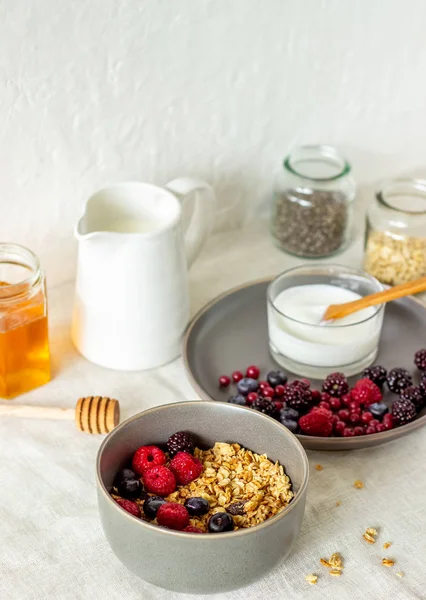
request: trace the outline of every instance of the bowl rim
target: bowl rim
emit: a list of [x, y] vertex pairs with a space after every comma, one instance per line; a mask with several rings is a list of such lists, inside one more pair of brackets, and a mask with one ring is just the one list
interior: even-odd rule
[[171, 406], [186, 406], [190, 404], [198, 407], [215, 406], [215, 403], [207, 403], [203, 400], [186, 400], [153, 407], [135, 414], [121, 423], [110, 432], [101, 443], [96, 456], [96, 484], [98, 489], [116, 509], [122, 517], [130, 519], [136, 526], [153, 530], [162, 535], [176, 537], [180, 539], [197, 540], [217, 540], [221, 541], [230, 537], [234, 539], [238, 536], [245, 536], [275, 524], [279, 520], [291, 513], [294, 508], [301, 500], [305, 496], [309, 480], [309, 462], [305, 449], [297, 437], [271, 417], [246, 407], [221, 403], [219, 405], [237, 413], [242, 410], [250, 413], [254, 419], [261, 419], [266, 420], [276, 425], [278, 432], [289, 439], [298, 450], [303, 462], [303, 476], [298, 492], [294, 496], [290, 504], [277, 514], [260, 524], [247, 528], [242, 528], [236, 531], [224, 532], [219, 535], [200, 535], [167, 529], [135, 517], [124, 510], [112, 499], [102, 479], [100, 471], [100, 463], [103, 452], [110, 439], [130, 423], [150, 413], [159, 412]]

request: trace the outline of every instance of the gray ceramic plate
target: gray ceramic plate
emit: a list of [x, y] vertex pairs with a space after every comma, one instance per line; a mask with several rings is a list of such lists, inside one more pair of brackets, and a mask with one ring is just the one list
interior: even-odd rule
[[[246, 368], [250, 364], [257, 364], [263, 372], [277, 367], [268, 350], [266, 303], [266, 289], [271, 279], [251, 283], [225, 293], [208, 304], [197, 314], [188, 328], [183, 342], [183, 357], [192, 385], [204, 400], [226, 401], [230, 394], [229, 388], [223, 392], [218, 385], [218, 377], [223, 374], [229, 374], [234, 370]], [[426, 306], [412, 296], [387, 304], [380, 346], [376, 364], [382, 364], [389, 369], [397, 366], [406, 368], [414, 374], [413, 356], [416, 350], [426, 346]], [[324, 438], [299, 435], [299, 439], [305, 448], [321, 450], [344, 450], [371, 447], [396, 439], [426, 425], [426, 409], [416, 420], [404, 426], [382, 433], [351, 438]], [[389, 404], [395, 396], [389, 393], [384, 398]]]

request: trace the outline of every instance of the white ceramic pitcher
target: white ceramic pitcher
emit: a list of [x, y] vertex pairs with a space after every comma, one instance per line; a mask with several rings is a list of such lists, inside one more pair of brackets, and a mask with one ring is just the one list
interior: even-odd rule
[[213, 225], [215, 213], [215, 197], [212, 188], [205, 182], [188, 178], [177, 178], [163, 188], [139, 182], [120, 183], [103, 189], [89, 198], [75, 230], [75, 236], [79, 242], [77, 274], [72, 329], [72, 339], [79, 352], [89, 360], [105, 367], [120, 370], [139, 370], [153, 368], [171, 361], [180, 354], [181, 338], [189, 318], [189, 302], [187, 270], [198, 254]]

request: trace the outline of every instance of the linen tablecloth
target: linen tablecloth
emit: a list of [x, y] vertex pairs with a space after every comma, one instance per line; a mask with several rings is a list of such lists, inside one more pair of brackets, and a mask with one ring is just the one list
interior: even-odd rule
[[[426, 432], [425, 428], [392, 443], [371, 450], [334, 453], [308, 452], [311, 474], [307, 506], [302, 533], [290, 557], [280, 568], [256, 584], [234, 592], [208, 597], [233, 600], [282, 599], [412, 599], [426, 598]], [[71, 422], [1, 419], [0, 424], [0, 600], [105, 600], [175, 600], [205, 597], [170, 593], [149, 585], [132, 574], [115, 558], [102, 532], [97, 510], [94, 471], [96, 452], [103, 438], [78, 433]], [[187, 380], [181, 359], [151, 372], [121, 373], [103, 369], [84, 360], [72, 346], [69, 333], [73, 286], [72, 282], [49, 292], [51, 341], [54, 375], [51, 383], [19, 398], [13, 402], [73, 407], [78, 396], [100, 394], [119, 398], [124, 418], [155, 405], [197, 397]], [[272, 275], [299, 262], [275, 250], [264, 224], [256, 222], [242, 230], [214, 235], [190, 273], [190, 281], [193, 313], [219, 293], [249, 280]], [[344, 559], [344, 574], [339, 578], [331, 577], [318, 560], [329, 555], [339, 551]], [[336, 260], [341, 263], [360, 265], [361, 241]], [[379, 532], [377, 543], [369, 546], [361, 537], [367, 527], [376, 527]], [[312, 572], [319, 576], [317, 586], [310, 586], [303, 578]], [[393, 569], [381, 566], [384, 556], [396, 560]], [[364, 481], [364, 489], [356, 489], [353, 484], [356, 479]], [[393, 543], [387, 550], [383, 549], [383, 542]], [[400, 570], [405, 577], [396, 577]]]

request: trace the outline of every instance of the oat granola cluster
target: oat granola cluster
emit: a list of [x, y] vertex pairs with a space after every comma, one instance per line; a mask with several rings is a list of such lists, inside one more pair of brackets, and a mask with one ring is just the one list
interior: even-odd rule
[[195, 449], [194, 456], [200, 460], [203, 466], [202, 474], [198, 478], [187, 485], [180, 487], [165, 499], [170, 502], [183, 504], [188, 497], [200, 497], [208, 500], [210, 508], [207, 514], [190, 519], [190, 524], [206, 532], [209, 518], [216, 513], [226, 511], [234, 517], [235, 529], [252, 527], [261, 523], [275, 515], [287, 506], [293, 498], [290, 479], [285, 473], [282, 465], [270, 461], [266, 455], [259, 455], [238, 445], [218, 442], [209, 450]]

